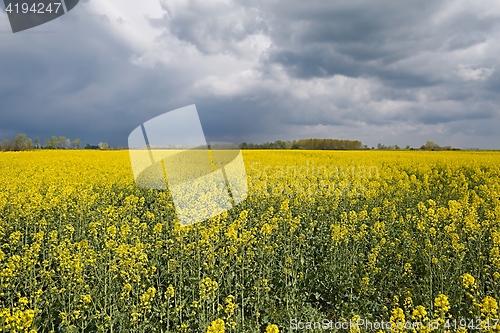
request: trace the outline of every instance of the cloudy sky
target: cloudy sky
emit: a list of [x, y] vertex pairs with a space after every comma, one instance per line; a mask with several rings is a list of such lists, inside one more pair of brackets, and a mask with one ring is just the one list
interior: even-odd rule
[[128, 134], [140, 124], [165, 112], [195, 103], [208, 141], [257, 142], [317, 137], [360, 140], [371, 147], [378, 143], [419, 146], [429, 140], [454, 147], [500, 149], [500, 69], [497, 64], [500, 53], [500, 2], [493, 0], [421, 0], [417, 1], [325, 0], [81, 0], [79, 5], [65, 16], [35, 28], [13, 35], [2, 3], [0, 17], [0, 138], [9, 138], [20, 132], [43, 138], [62, 135], [94, 144], [104, 140], [113, 145], [127, 145]]

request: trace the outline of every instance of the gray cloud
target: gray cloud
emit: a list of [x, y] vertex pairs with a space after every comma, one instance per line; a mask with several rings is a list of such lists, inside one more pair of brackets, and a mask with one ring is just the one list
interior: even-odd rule
[[225, 2], [221, 1], [210, 2], [197, 0], [188, 2], [186, 5], [177, 1], [165, 0], [160, 0], [162, 7], [167, 12], [162, 19], [152, 20], [153, 25], [166, 27], [172, 35], [183, 41], [186, 41], [195, 45], [198, 50], [205, 54], [224, 53], [231, 52], [241, 55], [241, 51], [238, 47], [237, 44], [245, 39], [250, 35], [261, 33], [268, 33], [269, 29], [262, 14], [255, 5], [247, 6], [243, 6], [236, 2], [229, 1]]
[[[494, 2], [400, 1], [276, 1], [232, 0], [208, 2], [194, 1], [152, 0], [143, 4], [150, 10], [143, 12], [131, 3], [115, 0], [104, 3], [86, 0], [69, 14], [25, 33], [0, 35], [0, 136], [7, 137], [23, 131], [32, 136], [49, 137], [53, 135], [79, 136], [85, 142], [107, 141], [113, 145], [125, 145], [129, 132], [141, 123], [167, 111], [191, 104], [197, 105], [205, 132], [210, 141], [260, 142], [270, 140], [323, 136], [364, 140], [370, 146], [378, 143], [418, 146], [429, 139], [442, 144], [498, 148], [499, 135], [495, 129], [500, 124], [498, 109], [500, 84], [497, 55], [500, 47], [499, 8]], [[0, 14], [0, 31], [9, 31], [5, 14]]]

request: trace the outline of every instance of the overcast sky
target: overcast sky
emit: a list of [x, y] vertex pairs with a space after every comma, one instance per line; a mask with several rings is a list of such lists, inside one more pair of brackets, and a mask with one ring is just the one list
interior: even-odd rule
[[317, 137], [360, 140], [371, 147], [379, 144], [419, 147], [429, 139], [443, 145], [465, 148], [500, 149], [500, 69], [497, 64], [500, 53], [500, 2], [471, 0], [436, 1], [308, 0], [81, 0], [79, 5], [69, 13], [44, 25], [12, 35], [2, 1], [0, 18], [0, 138], [9, 138], [20, 132], [32, 137], [48, 138], [61, 135], [93, 144], [106, 140], [111, 145], [126, 145], [129, 133], [143, 122], [166, 112], [195, 103], [208, 141], [257, 142]]

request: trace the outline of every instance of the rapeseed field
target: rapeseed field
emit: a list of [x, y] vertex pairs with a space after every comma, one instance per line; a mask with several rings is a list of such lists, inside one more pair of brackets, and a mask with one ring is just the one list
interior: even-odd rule
[[[0, 154], [0, 331], [7, 332], [249, 332], [329, 331], [308, 323], [353, 321], [360, 318], [391, 323], [391, 332], [497, 331], [500, 271], [500, 152], [334, 151], [243, 151], [249, 186], [249, 196], [234, 209], [204, 222], [182, 227], [176, 219], [174, 204], [168, 191], [139, 189], [135, 184], [127, 151], [41, 151]], [[365, 331], [364, 327], [354, 324], [347, 329], [352, 332]], [[417, 321], [426, 325], [411, 329], [405, 324]]]

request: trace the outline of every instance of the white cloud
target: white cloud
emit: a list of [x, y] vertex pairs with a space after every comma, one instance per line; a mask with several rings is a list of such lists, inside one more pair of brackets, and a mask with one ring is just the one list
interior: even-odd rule
[[163, 16], [164, 12], [162, 8], [157, 0], [143, 0], [139, 3], [132, 0], [113, 0], [105, 1], [91, 0], [86, 5], [89, 13], [105, 18], [109, 25], [108, 29], [113, 33], [115, 37], [120, 39], [127, 43], [138, 51], [144, 52], [150, 49], [161, 31], [153, 26], [149, 23], [149, 19], [157, 19]]
[[492, 75], [495, 70], [494, 68], [480, 68], [474, 69], [465, 65], [460, 64], [458, 67], [457, 73], [463, 80], [468, 81], [483, 81], [485, 80]]

